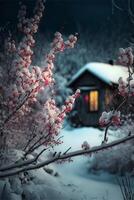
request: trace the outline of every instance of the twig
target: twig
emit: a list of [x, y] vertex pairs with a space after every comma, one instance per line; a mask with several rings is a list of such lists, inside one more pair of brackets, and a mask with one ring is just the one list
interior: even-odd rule
[[122, 185], [119, 179], [117, 177], [117, 181], [121, 190], [122, 195], [124, 200], [126, 200], [126, 199]]
[[33, 91], [32, 89], [31, 91], [29, 91], [25, 99], [16, 107], [14, 111], [10, 113], [3, 123], [3, 126], [16, 114], [19, 109], [21, 109], [21, 108], [25, 103], [26, 102]]
[[115, 1], [116, 0], [112, 0], [112, 15], [114, 11], [113, 9], [114, 7], [121, 11], [123, 11], [123, 9], [116, 4]]
[[[107, 138], [108, 130], [112, 124], [112, 121], [111, 121], [107, 124], [104, 135], [104, 141], [103, 139], [102, 143], [107, 142]], [[126, 103], [127, 99], [125, 97], [123, 100], [118, 106], [115, 110], [114, 112], [119, 111], [122, 106]], [[112, 119], [111, 118], [111, 120], [112, 120]]]
[[62, 154], [64, 155], [72, 148], [70, 147]]
[[[43, 136], [39, 138], [39, 140], [37, 141], [32, 145], [32, 147], [29, 148], [29, 150], [24, 155], [26, 157], [26, 156], [35, 150], [37, 149], [41, 146], [46, 142], [47, 137], [49, 136], [49, 134], [47, 134], [45, 137]], [[39, 143], [43, 138], [45, 139], [43, 142]], [[39, 143], [39, 144], [38, 143]]]
[[[42, 143], [41, 142], [38, 146], [38, 143], [43, 139], [47, 139], [48, 135], [49, 137], [49, 132], [45, 137], [44, 135], [42, 136], [36, 141], [35, 142], [25, 153], [24, 156], [28, 155], [29, 154], [39, 147], [40, 147]], [[42, 132], [38, 133], [41, 134], [42, 134]]]
[[31, 149], [34, 149], [35, 145], [39, 143], [43, 138], [45, 136], [41, 136], [29, 149], [25, 152], [24, 157], [25, 157], [34, 150]]
[[37, 135], [33, 135], [33, 137], [29, 139], [26, 145], [23, 150], [25, 151], [30, 144], [36, 136]]
[[[0, 171], [0, 178], [2, 178], [12, 176], [17, 174], [23, 172], [31, 170], [38, 169], [59, 160], [63, 160], [69, 158], [78, 156], [86, 154], [90, 154], [104, 150], [118, 145], [124, 143], [133, 139], [134, 139], [134, 135], [131, 135], [115, 141], [111, 142], [107, 144], [105, 144], [91, 148], [92, 149], [82, 150], [74, 151], [66, 154], [58, 155], [47, 160], [43, 162], [39, 163], [35, 164], [37, 165], [29, 164], [35, 161], [35, 158], [30, 160], [21, 162], [20, 164], [16, 164], [12, 165], [12, 168], [14, 170], [5, 171], [5, 169], [6, 167], [6, 170], [11, 169], [11, 167], [9, 166], [3, 167], [3, 170], [0, 169], [1, 173]], [[22, 168], [17, 168], [20, 167]]]
[[42, 154], [47, 150], [50, 148], [45, 148], [36, 156], [35, 161], [39, 160], [38, 159], [41, 155]]
[[132, 188], [131, 181], [129, 176], [125, 176], [124, 178], [117, 178], [117, 181], [120, 187], [122, 195], [124, 200], [134, 200], [134, 196]]

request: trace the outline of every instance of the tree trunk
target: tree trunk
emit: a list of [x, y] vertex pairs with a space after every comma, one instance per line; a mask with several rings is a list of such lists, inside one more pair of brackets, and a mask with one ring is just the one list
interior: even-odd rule
[[6, 149], [7, 151], [6, 144], [6, 132], [5, 134], [2, 130], [0, 133], [0, 165], [4, 164], [6, 160]]

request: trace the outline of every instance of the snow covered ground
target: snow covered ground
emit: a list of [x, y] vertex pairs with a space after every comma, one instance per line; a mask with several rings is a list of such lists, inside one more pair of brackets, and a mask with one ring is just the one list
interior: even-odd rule
[[[122, 200], [122, 197], [119, 186], [116, 183], [115, 177], [111, 175], [105, 174], [103, 173], [96, 175], [91, 174], [88, 169], [89, 165], [89, 160], [92, 158], [85, 156], [78, 156], [80, 157], [73, 158], [73, 162], [69, 163], [68, 162], [61, 164], [54, 164], [50, 166], [57, 171], [60, 175], [57, 179], [58, 182], [58, 179], [61, 185], [61, 191], [65, 191], [66, 195], [63, 200], [65, 199], [74, 200]], [[98, 129], [94, 128], [76, 128], [78, 129], [73, 129], [71, 130], [65, 129], [61, 131], [61, 135], [64, 135], [63, 139], [64, 143], [63, 144], [56, 147], [56, 150], [59, 151], [63, 152], [70, 147], [72, 147], [70, 151], [75, 150], [82, 148], [81, 147], [82, 142], [86, 140], [92, 146], [100, 145], [103, 138], [104, 132]], [[111, 141], [116, 139], [118, 138], [114, 136], [113, 137], [112, 130], [110, 135], [109, 133], [109, 140]]]
[[[123, 200], [121, 192], [119, 187], [115, 180], [114, 176], [104, 173], [94, 175], [89, 172], [89, 160], [92, 161], [92, 158], [88, 156], [80, 156], [73, 158], [73, 162], [60, 164], [54, 163], [48, 166], [48, 168], [53, 170], [52, 174], [47, 173], [43, 168], [29, 172], [29, 181], [22, 185], [18, 177], [0, 181], [0, 200], [62, 200]], [[81, 144], [86, 140], [91, 146], [95, 146], [101, 144], [104, 132], [98, 129], [94, 128], [86, 128], [68, 129], [66, 128], [61, 131], [60, 135], [63, 136], [63, 144], [58, 146], [54, 149], [58, 152], [65, 152], [71, 146], [71, 151], [76, 150], [81, 148]], [[109, 140], [111, 141], [117, 139], [117, 134], [114, 136], [111, 131], [109, 135]], [[58, 173], [56, 177], [55, 175], [56, 171]], [[42, 155], [42, 159], [44, 159], [44, 155]]]

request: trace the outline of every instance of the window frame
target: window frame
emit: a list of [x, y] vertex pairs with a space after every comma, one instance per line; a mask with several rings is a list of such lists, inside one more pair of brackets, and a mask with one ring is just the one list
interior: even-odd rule
[[[85, 86], [80, 86], [79, 89], [81, 90], [81, 94], [83, 97], [83, 105], [84, 103], [83, 107], [85, 105], [86, 112], [91, 113], [96, 113], [100, 111], [100, 88], [93, 85], [89, 86], [83, 85]], [[91, 111], [89, 105], [89, 93], [92, 91], [97, 91], [98, 93], [98, 110], [94, 111]], [[86, 99], [85, 101], [85, 96], [88, 96], [88, 102]]]
[[[99, 102], [100, 98], [100, 93], [98, 89], [92, 89], [94, 90], [90, 90], [88, 93], [88, 98], [89, 96], [88, 103], [88, 111], [91, 113], [95, 113], [99, 112], [100, 104], [100, 100]], [[98, 97], [97, 98], [98, 103], [97, 110], [91, 110], [90, 97], [90, 93], [93, 92], [97, 92]]]

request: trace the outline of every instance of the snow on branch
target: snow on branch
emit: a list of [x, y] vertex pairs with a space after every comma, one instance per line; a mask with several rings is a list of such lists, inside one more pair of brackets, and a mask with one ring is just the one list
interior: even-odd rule
[[104, 111], [101, 116], [99, 120], [100, 125], [104, 127], [106, 127], [105, 130], [104, 139], [101, 143], [109, 141], [108, 140], [107, 134], [109, 129], [111, 125], [115, 125], [117, 126], [121, 125], [121, 113], [120, 111], [123, 106], [130, 101], [130, 97], [131, 99], [134, 95], [134, 66], [133, 68], [134, 58], [133, 51], [131, 47], [129, 47], [125, 49], [121, 48], [120, 47], [119, 52], [117, 60], [115, 62], [118, 66], [118, 64], [124, 66], [128, 68], [128, 76], [126, 80], [122, 80], [124, 79], [121, 77], [119, 78], [118, 83], [118, 94], [123, 97], [123, 99], [121, 103], [115, 108], [108, 112]]
[[41, 154], [41, 153], [45, 151], [46, 150], [42, 150], [42, 152], [36, 157], [32, 159], [25, 161], [21, 161], [15, 164], [14, 164], [0, 168], [0, 178], [3, 178], [15, 175], [19, 173], [31, 170], [38, 169], [45, 166], [57, 161], [62, 160], [66, 160], [66, 159], [78, 156], [83, 155], [89, 154], [90, 155], [94, 153], [96, 153], [100, 151], [108, 149], [121, 144], [124, 143], [125, 143], [133, 139], [134, 139], [134, 135], [130, 135], [128, 136], [123, 138], [109, 143], [105, 143], [99, 146], [93, 147], [91, 148], [87, 148], [83, 150], [79, 150], [72, 152], [64, 154], [58, 154], [54, 157], [47, 160], [43, 162], [43, 161], [39, 163], [34, 163], [38, 158]]

